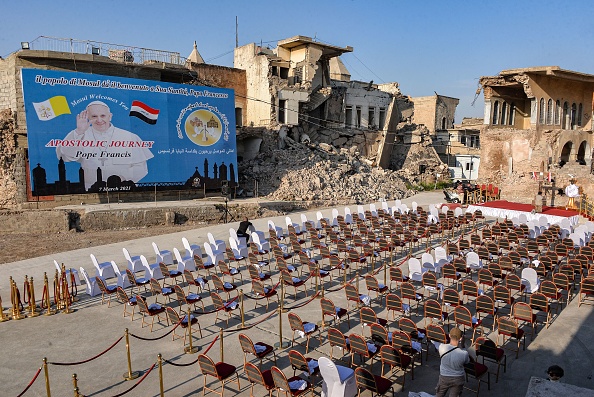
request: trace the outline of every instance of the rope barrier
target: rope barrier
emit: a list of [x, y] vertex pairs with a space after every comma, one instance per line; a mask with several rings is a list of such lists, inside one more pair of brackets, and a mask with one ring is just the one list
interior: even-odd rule
[[25, 304], [26, 302], [30, 307], [31, 303], [31, 293], [30, 286], [28, 280], [26, 275], [23, 287], [25, 299], [24, 297]]
[[239, 295], [237, 295], [232, 299], [226, 302], [223, 306], [223, 307], [209, 311], [198, 312], [197, 310], [194, 310], [194, 313], [203, 315], [206, 314], [211, 314], [221, 310], [225, 309], [236, 300], [237, 300]]
[[132, 386], [128, 389], [121, 393], [117, 394], [111, 397], [119, 397], [124, 395], [128, 393], [137, 387], [148, 375], [154, 368], [157, 364], [158, 363], [154, 363], [138, 381]]
[[17, 397], [21, 397], [22, 396], [26, 393], [36, 380], [40, 373], [42, 369], [42, 367], [39, 367], [39, 368], [32, 379], [26, 387]]
[[316, 298], [320, 293], [321, 292], [317, 292], [308, 300], [304, 303], [290, 307], [284, 307], [284, 309], [288, 311], [302, 307], [308, 304]]
[[154, 338], [147, 338], [136, 335], [132, 333], [129, 333], [129, 335], [137, 339], [145, 341], [155, 341], [163, 338], [169, 335], [180, 325], [181, 325], [183, 318], [173, 327], [173, 328], [166, 333], [161, 336]]
[[60, 366], [71, 366], [83, 364], [94, 360], [98, 358], [106, 353], [117, 345], [124, 337], [125, 336], [121, 336], [120, 338], [104, 351], [86, 360], [85, 360], [78, 362], [68, 363], [52, 362], [48, 362], [48, 364]]
[[[244, 294], [244, 297], [254, 300], [259, 300], [267, 298], [270, 298], [266, 296], [262, 296], [258, 298], [254, 296], [251, 296], [247, 294]], [[267, 295], [276, 290], [280, 284], [280, 280], [270, 291], [268, 291]]]
[[228, 333], [246, 330], [252, 328], [257, 325], [267, 320], [276, 313], [276, 310], [274, 310], [261, 320], [255, 323], [248, 326], [243, 327], [234, 329], [223, 330], [223, 332]]

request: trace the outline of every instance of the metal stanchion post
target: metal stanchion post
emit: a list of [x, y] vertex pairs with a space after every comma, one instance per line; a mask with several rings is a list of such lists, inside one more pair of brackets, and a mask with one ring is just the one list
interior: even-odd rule
[[160, 397], [164, 397], [164, 385], [163, 381], [162, 362], [162, 356], [159, 352], [158, 357], [159, 377]]
[[[387, 281], [387, 264], [384, 264], [383, 273], [383, 279], [385, 287], [387, 284], [388, 286]], [[390, 268], [392, 265], [391, 263], [391, 265]]]
[[65, 273], [62, 273], [61, 286], [62, 299], [64, 308], [63, 313], [67, 314], [71, 314], [75, 311], [70, 308], [70, 296], [69, 291], [68, 284]]
[[30, 277], [29, 282], [29, 290], [30, 308], [30, 312], [29, 316], [32, 317], [38, 316], [40, 314], [37, 310], [35, 297], [33, 277]]
[[83, 395], [79, 394], [79, 389], [77, 383], [78, 382], [76, 373], [75, 372], [72, 376], [73, 385], [74, 397], [84, 397]]
[[51, 309], [51, 303], [49, 285], [48, 277], [46, 272], [44, 272], [44, 291], [45, 295], [43, 297], [42, 295], [42, 300], [45, 299], [46, 309], [45, 315], [47, 316], [55, 314], [55, 311]]
[[54, 276], [54, 284], [53, 282], [54, 288], [54, 301], [56, 308], [56, 312], [57, 312], [63, 308], [62, 303], [60, 297], [60, 288], [59, 281], [58, 270], [56, 270]]
[[129, 337], [129, 331], [127, 327], [125, 330], [125, 341], [126, 345], [127, 363], [128, 369], [127, 373], [123, 374], [123, 378], [126, 380], [132, 380], [137, 378], [141, 375], [139, 371], [132, 371], [131, 358], [130, 348]]
[[42, 361], [43, 361], [43, 366], [45, 378], [46, 392], [46, 397], [51, 397], [50, 384], [48, 370], [47, 362], [47, 358], [45, 356]]
[[197, 346], [195, 347], [193, 346], [192, 327], [192, 319], [191, 312], [188, 307], [187, 311], [186, 312], [186, 317], [188, 321], [187, 325], [187, 329], [189, 340], [189, 346], [188, 346], [184, 348], [184, 352], [187, 354], [192, 354], [197, 353], [200, 349], [201, 348]]
[[16, 284], [12, 278], [11, 276], [10, 279], [11, 290], [12, 312], [12, 319], [15, 320], [19, 320], [25, 318], [21, 315], [20, 311], [19, 302], [19, 295], [18, 293]]
[[10, 320], [10, 318], [9, 316], [5, 316], [4, 311], [4, 309], [2, 305], [2, 300], [0, 296], [0, 322], [4, 322]]
[[[317, 294], [319, 290], [319, 282], [320, 284], [319, 272], [317, 269], [315, 275], [315, 290], [314, 294]], [[318, 297], [319, 299], [319, 296]]]
[[241, 320], [241, 324], [237, 326], [237, 329], [241, 329], [245, 327], [245, 323], [244, 306], [244, 298], [243, 291], [241, 288], [239, 291], [240, 316]]
[[284, 298], [284, 284], [285, 283], [281, 282], [281, 298], [280, 303], [278, 307], [279, 323], [279, 342], [275, 343], [274, 347], [280, 350], [289, 347], [289, 343], [287, 342], [283, 342], [282, 323], [283, 304]]
[[224, 362], [224, 353], [223, 334], [223, 330], [221, 327], [219, 332], [220, 344], [220, 361], [223, 362]]

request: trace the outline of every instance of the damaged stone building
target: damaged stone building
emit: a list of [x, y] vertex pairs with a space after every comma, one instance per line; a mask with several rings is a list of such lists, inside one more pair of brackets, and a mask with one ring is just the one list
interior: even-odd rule
[[483, 76], [479, 81], [485, 100], [483, 127], [481, 134], [481, 166], [479, 176], [481, 181], [497, 183], [503, 187], [503, 197], [521, 200], [534, 195], [538, 184], [531, 180], [531, 172], [540, 171], [551, 172], [558, 187], [566, 186], [571, 176], [577, 177], [578, 183], [589, 195], [594, 194], [592, 174], [592, 125], [594, 82], [594, 75], [562, 69], [557, 66], [506, 69], [495, 76]]

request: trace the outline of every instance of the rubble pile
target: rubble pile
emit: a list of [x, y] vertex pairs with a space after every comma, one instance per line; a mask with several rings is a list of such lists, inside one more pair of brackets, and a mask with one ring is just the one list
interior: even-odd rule
[[15, 173], [15, 157], [17, 152], [16, 143], [14, 132], [14, 121], [12, 113], [10, 109], [0, 110], [0, 208], [10, 207], [16, 205], [16, 182], [14, 177]]
[[380, 198], [391, 199], [408, 197], [415, 192], [406, 188], [406, 181], [396, 172], [372, 166], [372, 161], [355, 155], [356, 150], [338, 149], [326, 143], [312, 144], [298, 143], [289, 137], [284, 137], [284, 149], [277, 149], [270, 146], [260, 152], [256, 158], [241, 162], [239, 166], [242, 179], [239, 184], [249, 189], [255, 179], [259, 184], [259, 196], [266, 196], [273, 200], [302, 201], [322, 200], [330, 203], [366, 203], [376, 201]]

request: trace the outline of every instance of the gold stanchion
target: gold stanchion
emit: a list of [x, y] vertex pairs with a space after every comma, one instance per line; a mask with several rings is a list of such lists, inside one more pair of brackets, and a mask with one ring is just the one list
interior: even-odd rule
[[10, 320], [10, 317], [5, 315], [4, 313], [4, 309], [2, 305], [2, 300], [0, 295], [0, 322], [4, 322]]
[[187, 329], [189, 340], [189, 346], [188, 346], [184, 348], [184, 352], [187, 354], [192, 354], [196, 353], [200, 350], [199, 346], [194, 347], [193, 345], [192, 328], [192, 321], [191, 312], [188, 304], [188, 308], [186, 312], [186, 317], [188, 320]]
[[74, 392], [74, 397], [85, 397], [85, 396], [79, 393], [79, 389], [77, 383], [78, 382], [76, 373], [75, 372], [72, 376]]
[[[66, 270], [64, 263], [62, 263], [62, 273], [63, 277], [67, 280], [67, 284], [66, 287], [68, 287], [68, 275], [71, 275], [71, 284], [73, 288], [76, 288], [76, 286], [73, 276], [72, 278], [73, 271], [72, 273], [72, 268], [70, 269], [70, 273], [67, 273]], [[71, 294], [70, 295], [70, 302], [77, 302], [79, 299]]]
[[126, 348], [128, 372], [123, 374], [123, 378], [126, 380], [132, 380], [137, 378], [141, 375], [139, 371], [132, 371], [131, 358], [130, 348], [129, 337], [129, 331], [127, 327], [125, 330], [125, 338]]
[[[315, 290], [314, 294], [317, 294], [319, 290], [320, 279], [319, 274], [319, 269], [316, 264], [316, 272], [314, 276], [315, 276], [315, 282], [316, 280], [315, 286]], [[318, 294], [317, 299], [320, 299], [320, 297]]]
[[70, 304], [71, 304], [69, 291], [67, 279], [65, 273], [62, 273], [61, 284], [62, 301], [64, 306], [63, 314], [70, 314], [74, 312], [76, 310], [71, 309]]
[[46, 272], [44, 272], [44, 296], [42, 296], [42, 300], [45, 300], [46, 308], [45, 316], [49, 316], [55, 314], [55, 311], [51, 309], [51, 303], [49, 285], [48, 277]]
[[35, 317], [39, 315], [40, 314], [37, 310], [36, 302], [35, 298], [34, 287], [33, 277], [30, 277], [29, 282], [29, 292], [30, 308], [30, 312], [29, 316], [31, 317]]
[[278, 307], [279, 325], [279, 342], [275, 343], [274, 347], [280, 350], [289, 347], [289, 343], [287, 342], [283, 342], [282, 321], [283, 306], [284, 298], [284, 284], [285, 283], [281, 282], [281, 298], [280, 303]]
[[25, 318], [21, 315], [20, 311], [19, 303], [19, 295], [16, 284], [12, 278], [11, 276], [9, 281], [11, 286], [12, 316], [13, 321], [14, 320], [19, 320]]
[[239, 291], [240, 316], [241, 320], [241, 324], [236, 327], [237, 329], [241, 329], [245, 327], [245, 322], [244, 303], [244, 298], [243, 291], [241, 288]]
[[223, 330], [221, 327], [219, 332], [220, 344], [220, 361], [223, 362], [224, 362], [224, 349], [223, 338], [224, 340], [223, 334]]
[[321, 289], [321, 299], [325, 298], [324, 297], [324, 287], [322, 282]]
[[60, 284], [58, 270], [56, 270], [54, 276], [54, 280], [53, 284], [54, 288], [54, 303], [56, 307], [56, 312], [60, 311], [63, 308], [62, 303], [60, 297]]
[[46, 392], [47, 397], [51, 397], [50, 384], [48, 370], [47, 362], [47, 358], [45, 356], [42, 361], [43, 361], [43, 366], [45, 378]]
[[[387, 264], [385, 264], [384, 267], [383, 272], [383, 276], [384, 286], [385, 286], [389, 285], [387, 283]], [[390, 268], [392, 265], [391, 263], [391, 265]]]
[[164, 384], [163, 380], [162, 361], [162, 356], [159, 352], [158, 357], [159, 379], [160, 395], [162, 397], [164, 397]]

